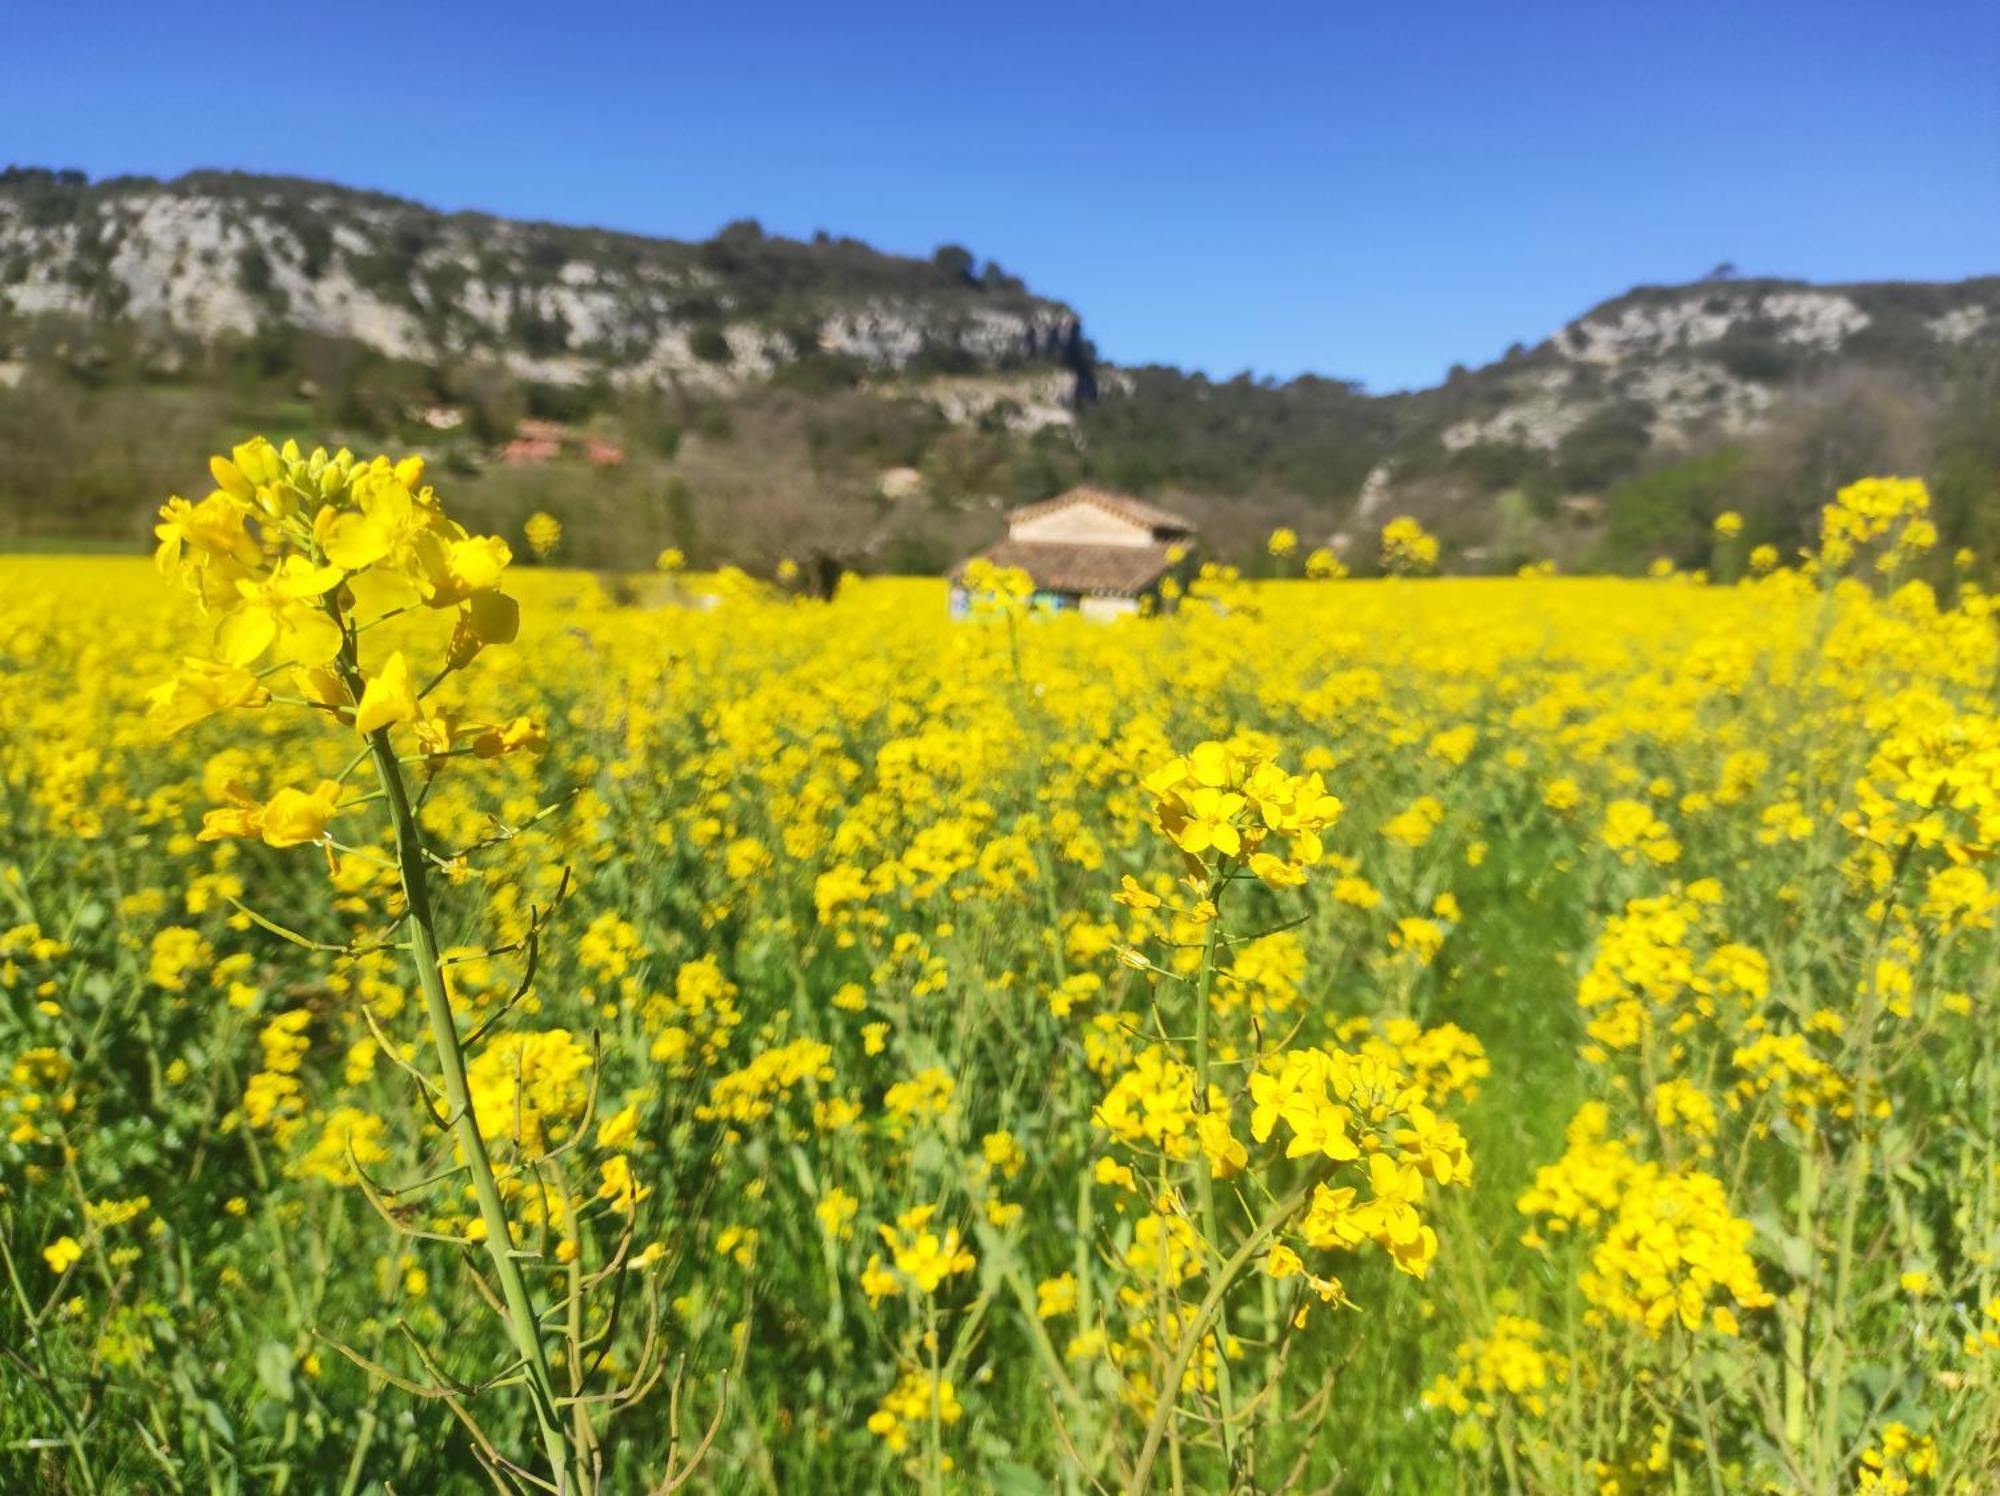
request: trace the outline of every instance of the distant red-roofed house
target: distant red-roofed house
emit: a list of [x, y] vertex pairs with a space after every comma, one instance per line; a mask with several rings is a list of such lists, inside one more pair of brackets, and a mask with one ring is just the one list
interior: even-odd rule
[[520, 436], [503, 446], [501, 455], [504, 462], [516, 465], [539, 465], [553, 460], [560, 455], [561, 445], [559, 441], [543, 438]]
[[514, 438], [502, 447], [500, 455], [503, 461], [515, 465], [538, 465], [557, 460], [567, 452], [581, 457], [593, 466], [606, 467], [622, 465], [627, 457], [622, 445], [604, 436], [580, 431], [561, 422], [529, 418], [517, 422]]
[[1198, 537], [1190, 520], [1132, 497], [1087, 486], [1008, 512], [1008, 537], [958, 565], [951, 574], [953, 615], [963, 615], [971, 600], [964, 584], [965, 569], [974, 559], [1025, 571], [1034, 583], [1034, 604], [1050, 611], [1077, 611], [1088, 617], [1109, 617], [1138, 611], [1145, 600], [1161, 606], [1161, 583], [1190, 564]]

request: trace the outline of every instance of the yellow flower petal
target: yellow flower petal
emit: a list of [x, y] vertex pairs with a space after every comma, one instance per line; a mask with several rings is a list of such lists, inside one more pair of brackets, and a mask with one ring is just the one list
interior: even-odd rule
[[399, 651], [390, 656], [379, 673], [367, 683], [355, 713], [355, 727], [363, 736], [396, 724], [413, 720], [418, 714], [418, 703], [410, 678], [406, 661]]
[[341, 513], [328, 522], [320, 539], [322, 549], [333, 564], [350, 573], [363, 570], [388, 554], [392, 544], [388, 530], [372, 517], [357, 513]]
[[217, 626], [216, 635], [217, 652], [224, 663], [235, 666], [248, 666], [260, 657], [277, 637], [278, 630], [277, 621], [269, 609], [260, 607], [239, 607], [224, 617]]

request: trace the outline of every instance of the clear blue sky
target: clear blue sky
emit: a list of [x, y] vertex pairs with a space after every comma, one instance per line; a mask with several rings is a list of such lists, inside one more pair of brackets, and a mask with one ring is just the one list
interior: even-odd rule
[[231, 6], [0, 1], [0, 159], [114, 174], [222, 166], [324, 177], [460, 207], [696, 238], [741, 215], [795, 236], [823, 227], [908, 253], [956, 240], [1078, 307], [1107, 357], [1234, 372], [1338, 374], [1387, 390], [1435, 381], [1452, 362], [1482, 363], [1634, 283], [1690, 280], [1726, 258], [1745, 271], [1821, 279], [1950, 278], [2000, 271], [2000, 4], [1810, 0], [1245, 4], [770, 4], [436, 3]]

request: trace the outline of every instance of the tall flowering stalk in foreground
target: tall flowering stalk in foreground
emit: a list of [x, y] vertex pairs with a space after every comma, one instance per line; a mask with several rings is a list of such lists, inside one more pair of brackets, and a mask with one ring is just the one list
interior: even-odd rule
[[[466, 1053], [446, 990], [427, 867], [438, 861], [419, 829], [396, 738], [400, 730], [432, 772], [446, 759], [470, 754], [483, 758], [541, 745], [542, 732], [524, 717], [502, 725], [458, 721], [426, 704], [433, 690], [490, 644], [511, 642], [518, 627], [518, 607], [499, 587], [512, 555], [504, 539], [469, 534], [446, 515], [417, 458], [368, 461], [256, 439], [210, 461], [217, 489], [197, 504], [175, 497], [161, 509], [156, 559], [161, 570], [186, 585], [213, 623], [212, 647], [152, 693], [153, 715], [173, 731], [221, 710], [290, 705], [314, 711], [358, 734], [363, 747], [338, 778], [281, 788], [263, 800], [238, 792], [233, 806], [207, 814], [203, 838], [257, 838], [274, 847], [319, 844], [334, 858], [333, 820], [376, 798], [386, 803], [405, 908], [397, 921], [424, 1003], [448, 1125], [476, 1203], [484, 1239], [555, 1491], [586, 1489], [593, 1482], [581, 1455], [590, 1435], [579, 1413], [574, 1435], [564, 1422], [537, 1313], [469, 1086]], [[423, 684], [400, 649], [364, 670], [360, 639], [377, 624], [413, 608], [450, 616], [454, 624], [441, 667]], [[383, 613], [359, 620], [352, 581], [365, 573], [387, 598]], [[344, 781], [364, 760], [372, 762], [380, 793], [351, 799]], [[297, 695], [279, 696], [270, 684], [286, 677]], [[428, 1105], [434, 1083], [419, 1074]]]
[[[1390, 1027], [1358, 1048], [1296, 1044], [1304, 1018], [1276, 1038], [1264, 1026], [1279, 1013], [1245, 997], [1257, 963], [1299, 918], [1255, 934], [1225, 934], [1223, 906], [1298, 889], [1326, 856], [1323, 839], [1344, 809], [1315, 772], [1296, 776], [1247, 744], [1207, 741], [1146, 777], [1159, 829], [1180, 853], [1185, 878], [1150, 889], [1128, 876], [1119, 898], [1161, 952], [1158, 960], [1135, 944], [1124, 953], [1128, 965], [1183, 985], [1187, 1001], [1156, 1002], [1151, 1024], [1158, 1036], [1113, 1081], [1094, 1118], [1120, 1152], [1100, 1161], [1099, 1176], [1134, 1187], [1141, 1169], [1150, 1175], [1151, 1210], [1136, 1223], [1113, 1321], [1096, 1328], [1125, 1377], [1125, 1400], [1144, 1418], [1144, 1432], [1123, 1484], [1146, 1491], [1163, 1450], [1179, 1489], [1193, 1441], [1212, 1441], [1222, 1467], [1214, 1489], [1257, 1488], [1260, 1436], [1285, 1420], [1284, 1384], [1295, 1335], [1306, 1327], [1312, 1301], [1338, 1308], [1351, 1303], [1339, 1277], [1319, 1266], [1325, 1255], [1377, 1246], [1401, 1273], [1425, 1277], [1438, 1245], [1424, 1214], [1429, 1187], [1467, 1184], [1471, 1168], [1460, 1129], [1437, 1113], [1460, 1088], [1412, 1061], [1408, 1048], [1478, 1047], [1458, 1030], [1420, 1031], [1413, 1022]], [[1285, 1140], [1281, 1157], [1255, 1158], [1234, 1125], [1245, 1111], [1252, 1144]], [[1261, 1267], [1262, 1290], [1255, 1304], [1231, 1302]], [[1247, 1378], [1245, 1343], [1263, 1347], [1261, 1374]], [[1338, 1028], [1342, 1039], [1373, 1027], [1367, 1019]]]

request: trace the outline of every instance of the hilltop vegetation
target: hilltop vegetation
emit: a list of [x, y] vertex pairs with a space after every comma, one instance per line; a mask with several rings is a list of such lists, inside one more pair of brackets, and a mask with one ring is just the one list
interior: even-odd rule
[[[398, 198], [296, 179], [203, 171], [168, 182], [14, 168], [0, 174], [0, 544], [138, 543], [157, 491], [200, 484], [182, 456], [247, 428], [423, 450], [452, 474], [470, 516], [510, 533], [536, 507], [564, 518], [573, 559], [606, 566], [660, 544], [757, 568], [814, 549], [861, 568], [932, 570], [997, 530], [996, 510], [1090, 479], [1190, 512], [1219, 553], [1252, 562], [1273, 525], [1349, 540], [1364, 565], [1371, 532], [1393, 513], [1413, 512], [1444, 538], [1450, 568], [1499, 571], [1548, 555], [1570, 568], [1639, 569], [1657, 556], [1698, 563], [1715, 513], [1740, 511], [1754, 539], [1793, 548], [1833, 488], [1864, 471], [1910, 471], [1930, 478], [1947, 546], [1977, 545], [2000, 513], [2000, 283], [1828, 286], [1716, 276], [1688, 286], [1640, 288], [1599, 306], [1546, 340], [1428, 390], [1379, 397], [1337, 378], [1215, 379], [1166, 367], [1121, 368], [1099, 361], [1075, 311], [955, 244], [913, 259], [826, 234], [790, 241], [743, 220], [698, 243], [433, 210]], [[574, 436], [553, 459], [510, 465], [499, 458], [524, 419], [563, 422]], [[577, 457], [587, 436], [617, 447], [622, 461], [592, 466]]]

